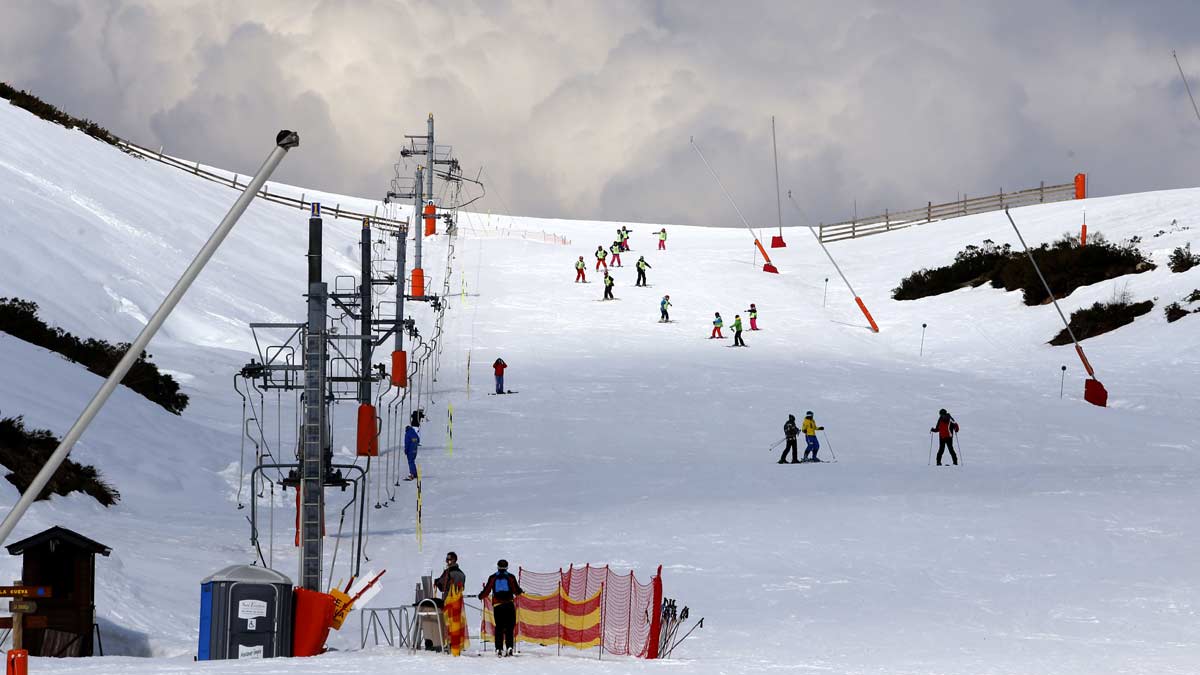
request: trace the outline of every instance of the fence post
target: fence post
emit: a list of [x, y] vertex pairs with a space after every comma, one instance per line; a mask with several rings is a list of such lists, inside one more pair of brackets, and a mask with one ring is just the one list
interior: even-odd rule
[[931, 222], [932, 216], [931, 217], [932, 212], [932, 208], [931, 201], [930, 201], [928, 202], [927, 203], [927, 222]]
[[197, 161], [194, 168], [193, 173], [198, 176], [199, 168], [199, 162]]
[[962, 209], [962, 213], [963, 215], [967, 215], [967, 196], [965, 192], [963, 195]]
[[1003, 188], [1000, 188], [999, 196], [1000, 208], [1001, 210], [1005, 208], [1004, 203], [1004, 193]]
[[890, 221], [889, 210], [885, 208], [885, 231], [890, 231]]
[[1044, 203], [1044, 192], [1045, 188], [1044, 184], [1044, 180], [1040, 182], [1039, 191], [1039, 203]]

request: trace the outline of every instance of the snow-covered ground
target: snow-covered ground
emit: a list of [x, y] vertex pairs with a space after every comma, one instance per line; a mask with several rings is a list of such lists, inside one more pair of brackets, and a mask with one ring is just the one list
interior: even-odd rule
[[[402, 484], [396, 503], [371, 513], [370, 565], [389, 569], [377, 607], [405, 603], [420, 572], [438, 568], [446, 550], [456, 550], [474, 588], [500, 556], [534, 571], [587, 562], [634, 570], [643, 581], [662, 563], [665, 591], [707, 620], [667, 663], [532, 652], [485, 669], [525, 672], [1191, 673], [1200, 659], [1200, 529], [1195, 522], [1200, 315], [1167, 325], [1161, 307], [1200, 286], [1200, 268], [1174, 275], [1164, 265], [1172, 248], [1200, 237], [1200, 189], [1088, 199], [1088, 228], [1115, 241], [1138, 235], [1159, 269], [1080, 289], [1062, 301], [1066, 312], [1127, 290], [1135, 300], [1158, 298], [1152, 314], [1084, 345], [1111, 397], [1107, 410], [1081, 402], [1083, 374], [1071, 348], [1045, 344], [1061, 327], [1052, 306], [1025, 307], [1017, 294], [983, 287], [913, 302], [892, 301], [889, 291], [913, 269], [947, 263], [967, 243], [1016, 241], [1002, 213], [974, 216], [830, 246], [882, 329], [874, 335], [805, 229], [784, 229], [788, 247], [771, 251], [781, 275], [762, 274], [745, 230], [669, 226], [669, 251], [657, 252], [650, 225], [632, 224], [634, 250], [616, 273], [618, 302], [602, 303], [591, 252], [611, 239], [617, 224], [497, 218], [514, 227], [563, 234], [572, 246], [470, 233], [489, 217], [464, 215], [451, 285], [469, 292], [450, 299], [445, 350], [424, 446], [424, 550], [415, 549], [412, 484]], [[225, 565], [253, 561], [245, 515], [235, 504], [241, 409], [231, 376], [252, 354], [248, 321], [296, 321], [303, 315], [306, 213], [256, 202], [150, 348], [156, 362], [179, 376], [193, 402], [181, 418], [120, 389], [72, 455], [99, 468], [124, 494], [120, 506], [105, 510], [86, 497], [57, 498], [34, 506], [16, 536], [60, 523], [114, 547], [98, 564], [97, 607], [107, 650], [136, 656], [33, 662], [37, 673], [479, 672], [481, 662], [379, 648], [358, 652], [358, 617], [330, 641], [341, 652], [271, 663], [194, 663], [200, 579]], [[145, 161], [0, 104], [0, 295], [36, 300], [45, 319], [82, 335], [131, 340], [236, 195], [233, 190]], [[0, 334], [0, 411], [62, 434], [101, 380], [53, 354]], [[827, 431], [824, 465], [780, 466], [770, 451], [787, 416], [812, 409]], [[1028, 241], [1038, 244], [1079, 228], [1081, 202], [1014, 210]], [[961, 422], [963, 467], [928, 467], [929, 429], [942, 406]], [[356, 273], [356, 223], [326, 220], [326, 276]], [[714, 310], [730, 321], [755, 302], [763, 331], [744, 333], [747, 350], [706, 338]], [[275, 567], [294, 577], [287, 508], [279, 508]], [[446, 238], [426, 241], [426, 268], [440, 289]], [[506, 359], [512, 396], [487, 396], [495, 357]], [[633, 287], [636, 256], [647, 256], [651, 289]], [[444, 410], [454, 404], [453, 456], [444, 451]], [[658, 300], [670, 293], [674, 323], [658, 324]], [[588, 285], [571, 283], [579, 254], [589, 262]], [[0, 480], [0, 505], [13, 503], [17, 491]], [[18, 561], [5, 558], [0, 574], [15, 579]], [[1059, 399], [1060, 365], [1068, 366], [1065, 398]]]

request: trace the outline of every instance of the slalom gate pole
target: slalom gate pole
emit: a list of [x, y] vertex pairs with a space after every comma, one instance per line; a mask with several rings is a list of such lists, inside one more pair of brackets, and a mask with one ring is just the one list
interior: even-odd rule
[[[1028, 246], [1011, 216], [1009, 209], [1005, 207], [1005, 214], [1017, 235], [1030, 261], [1043, 285], [1062, 321], [1068, 334], [1074, 343], [1075, 349], [1090, 378], [1096, 381], [1100, 388], [1104, 388], [1095, 377], [1094, 371], [1088, 360], [1054, 294], [1036, 262]], [[1089, 389], [1085, 388], [1085, 399], [1088, 398]], [[1104, 391], [1105, 399], [1108, 393]], [[1103, 404], [1093, 403], [1097, 405]]]
[[922, 323], [922, 330], [919, 356], [923, 358], [923, 344], [925, 336], [927, 325], [926, 323]]
[[830, 450], [830, 454], [833, 459], [833, 462], [837, 462], [836, 453], [835, 453], [829, 440], [827, 432], [822, 431], [826, 441], [826, 444]]
[[71, 450], [146, 348], [149, 343], [220, 246], [256, 195], [262, 188], [289, 150], [299, 145], [299, 136], [295, 131], [283, 130], [277, 134], [273, 149], [207, 241], [187, 268], [97, 392], [0, 525], [0, 543], [5, 542], [22, 517], [64, 461]]
[[[812, 226], [803, 226], [808, 229], [839, 275], [854, 298], [856, 303], [863, 314], [867, 319], [873, 332], [878, 333], [879, 328], [875, 321], [862, 300], [854, 290], [846, 277]], [[799, 206], [795, 201], [789, 190], [789, 200], [797, 211], [803, 213]]]
[[828, 286], [829, 278], [827, 277], [825, 278], [824, 289], [822, 307], [825, 308], [827, 304]]
[[930, 440], [928, 457], [927, 462], [927, 466], [932, 466], [932, 459], [933, 457], [932, 452], [934, 440], [934, 432], [930, 431]]
[[715, 171], [709, 163], [693, 137], [689, 141], [706, 167], [715, 180], [725, 196], [731, 204], [745, 227], [751, 234], [758, 252], [762, 254], [765, 262], [763, 270], [767, 272], [778, 273], [778, 269], [774, 266], [764, 248], [758, 236], [745, 218], [730, 194], [725, 187]]

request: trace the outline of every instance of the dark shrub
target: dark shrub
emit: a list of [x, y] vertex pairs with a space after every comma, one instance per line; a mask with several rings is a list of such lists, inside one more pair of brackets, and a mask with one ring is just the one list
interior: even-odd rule
[[[0, 463], [10, 471], [5, 478], [23, 493], [61, 441], [48, 430], [26, 430], [22, 417], [0, 419]], [[66, 495], [77, 491], [91, 496], [104, 506], [112, 506], [120, 500], [120, 493], [103, 479], [97, 469], [89, 465], [82, 465], [67, 458], [36, 499], [47, 500], [51, 494]]]
[[1168, 265], [1169, 269], [1173, 272], [1178, 273], [1184, 272], [1200, 264], [1200, 255], [1192, 255], [1190, 248], [1190, 242], [1182, 247], [1178, 247], [1173, 250], [1169, 258]]
[[900, 286], [893, 290], [893, 298], [897, 300], [912, 300], [957, 290], [969, 286], [978, 286], [987, 281], [998, 265], [1004, 262], [1011, 254], [1011, 247], [1007, 244], [999, 248], [992, 240], [985, 240], [982, 246], [969, 245], [955, 256], [955, 262], [948, 266], [932, 269], [925, 269], [915, 272], [901, 282]]
[[[1077, 310], [1070, 315], [1069, 324], [1077, 339], [1081, 341], [1110, 331], [1133, 322], [1136, 317], [1148, 313], [1153, 307], [1153, 301], [1146, 301], [1138, 303], [1129, 303], [1122, 299], [1107, 303], [1096, 302], [1092, 307]], [[1067, 330], [1063, 329], [1048, 343], [1052, 345], [1065, 345], [1072, 343]]]
[[[25, 341], [61, 354], [71, 360], [85, 366], [91, 372], [107, 377], [129, 347], [129, 343], [113, 344], [93, 338], [82, 340], [60, 328], [48, 326], [37, 314], [37, 303], [16, 298], [0, 298], [0, 330]], [[143, 352], [123, 380], [122, 384], [175, 414], [180, 414], [188, 405], [188, 396], [180, 392], [179, 384], [169, 375], [161, 373], [155, 364], [148, 360], [150, 356]]]
[[1195, 289], [1185, 298], [1185, 302], [1190, 303], [1200, 301], [1200, 289]]
[[118, 144], [119, 139], [101, 126], [89, 120], [74, 117], [60, 110], [56, 107], [23, 90], [19, 91], [4, 83], [0, 82], [0, 97], [9, 101], [14, 105], [30, 112], [40, 118], [59, 124], [68, 128], [78, 128], [88, 135], [114, 146]]
[[1172, 302], [1163, 309], [1168, 323], [1176, 321], [1188, 315], [1190, 312], [1182, 307], [1178, 302]]

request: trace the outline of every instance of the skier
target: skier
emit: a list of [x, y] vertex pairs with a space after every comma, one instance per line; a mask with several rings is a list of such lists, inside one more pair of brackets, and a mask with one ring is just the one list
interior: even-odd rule
[[458, 560], [455, 551], [447, 552], [444, 571], [434, 583], [437, 590], [441, 592], [443, 601], [452, 589], [457, 589], [461, 592], [465, 585], [466, 575], [459, 567], [457, 563]]
[[790, 449], [791, 454], [791, 463], [800, 463], [797, 457], [797, 441], [800, 431], [795, 422], [795, 415], [789, 414], [788, 420], [784, 426], [786, 442], [785, 448], [778, 462], [779, 463], [788, 463], [786, 458]]
[[610, 248], [612, 254], [613, 266], [618, 267], [623, 267], [620, 258], [621, 246], [619, 241], [614, 241]]
[[937, 466], [942, 466], [943, 453], [948, 449], [954, 465], [958, 465], [958, 458], [953, 445], [953, 437], [959, 430], [959, 425], [945, 408], [939, 410], [939, 416], [934, 428], [930, 428], [930, 433], [939, 433], [939, 448], [936, 459]]
[[645, 270], [652, 267], [644, 260], [644, 256], [640, 256], [636, 264], [637, 272], [637, 281], [636, 286], [647, 286], [646, 275]]
[[669, 295], [664, 295], [660, 303], [660, 322], [666, 323], [670, 321], [668, 309], [671, 305], [669, 298]]
[[[820, 461], [817, 456], [820, 446], [815, 432], [824, 430], [824, 426], [817, 426], [814, 420], [814, 413], [811, 411], [807, 411], [806, 416], [801, 425], [801, 430], [806, 439], [806, 448], [803, 455], [803, 461]], [[811, 453], [811, 459], [808, 454]]]
[[734, 333], [734, 341], [733, 346], [738, 346], [745, 347], [746, 345], [742, 340], [741, 335], [743, 328], [740, 315], [735, 315], [735, 320], [732, 326]]
[[608, 253], [603, 246], [598, 246], [595, 255], [597, 259], [596, 268], [597, 272], [603, 264], [606, 271], [608, 268], [606, 260]]
[[513, 656], [514, 632], [516, 621], [515, 597], [524, 594], [516, 578], [507, 571], [508, 565], [506, 560], [502, 559], [497, 562], [497, 572], [489, 576], [484, 588], [477, 596], [482, 602], [491, 594], [495, 629], [495, 643], [497, 656]]
[[604, 274], [604, 293], [603, 300], [614, 300], [613, 292], [614, 280], [612, 276], [606, 270]]
[[624, 226], [622, 226], [620, 239], [622, 247], [622, 250], [627, 251], [631, 250], [630, 248], [629, 241], [631, 230]]
[[420, 437], [418, 432], [412, 425], [406, 425], [404, 435], [404, 452], [407, 459], [410, 473], [405, 480], [409, 481], [417, 479], [417, 472], [416, 459], [418, 452], [420, 441]]
[[582, 255], [575, 264], [575, 266], [577, 273], [575, 280], [576, 284], [581, 282], [586, 283], [586, 277], [585, 272], [586, 264]]
[[493, 364], [496, 387], [496, 394], [501, 394], [505, 393], [504, 384], [504, 371], [507, 367], [507, 365], [502, 358], [497, 358]]
[[721, 330], [723, 326], [723, 321], [718, 311], [715, 314], [715, 318], [712, 323], [713, 327], [712, 333], [710, 335], [710, 339], [715, 339], [719, 338], [724, 339]]
[[749, 318], [751, 331], [758, 331], [757, 322], [757, 311], [755, 303], [751, 303], [750, 308], [747, 310]]
[[659, 235], [659, 239], [658, 250], [666, 250], [667, 231], [664, 226], [657, 234]]

